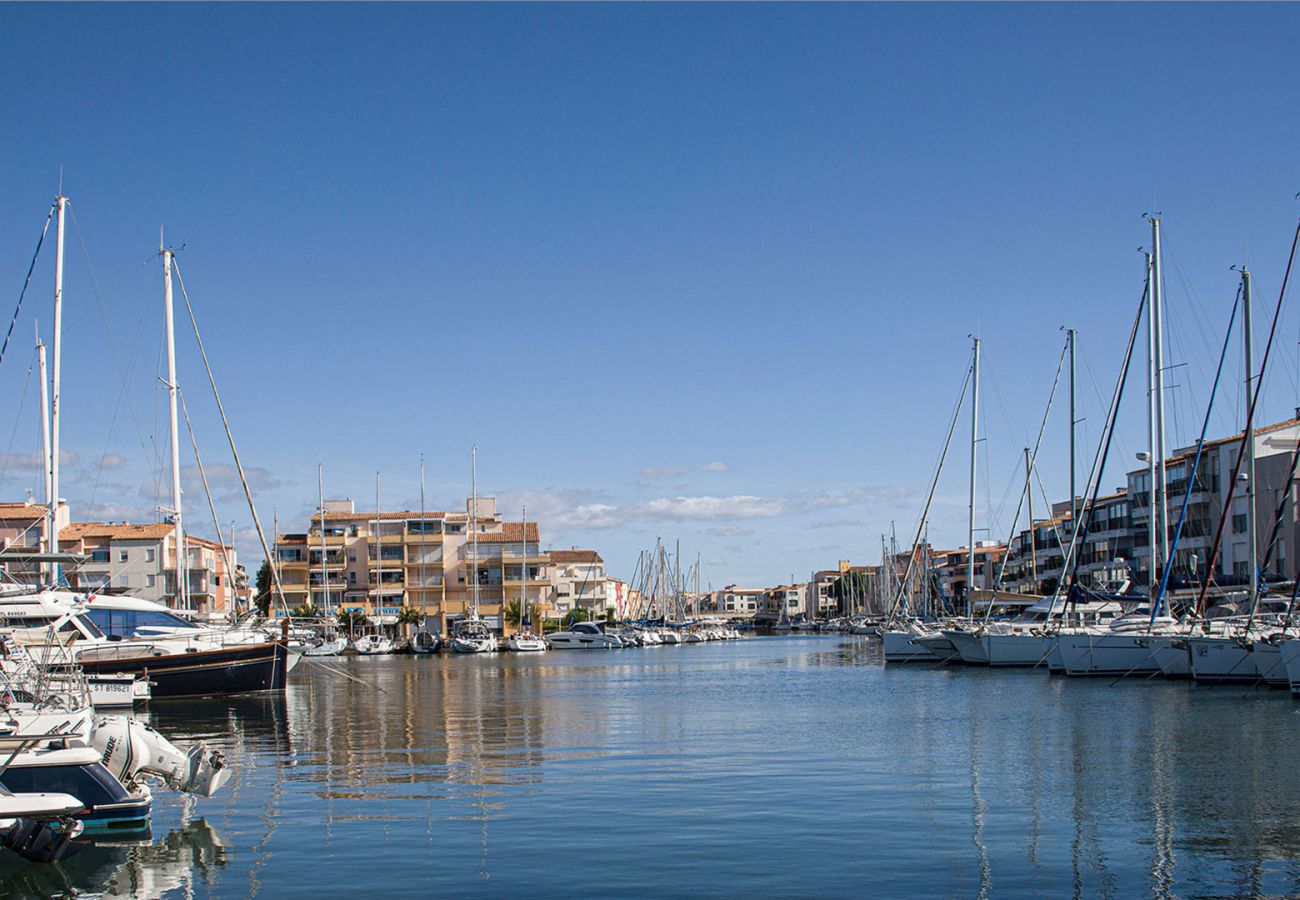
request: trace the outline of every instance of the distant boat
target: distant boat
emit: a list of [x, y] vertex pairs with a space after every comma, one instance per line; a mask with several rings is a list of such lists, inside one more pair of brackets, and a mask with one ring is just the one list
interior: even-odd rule
[[356, 640], [354, 646], [358, 653], [364, 655], [380, 655], [393, 653], [394, 645], [392, 640], [377, 634], [367, 634]]
[[409, 648], [412, 653], [419, 655], [433, 654], [440, 648], [440, 640], [438, 636], [422, 629], [412, 637], [409, 642]]
[[548, 635], [548, 641], [552, 649], [617, 649], [623, 647], [623, 643], [618, 637], [604, 632], [598, 624], [590, 622], [580, 622], [572, 625], [568, 631], [558, 632]]
[[336, 656], [342, 653], [347, 647], [347, 640], [342, 638], [322, 642], [304, 650], [303, 655], [309, 657], [319, 657]]

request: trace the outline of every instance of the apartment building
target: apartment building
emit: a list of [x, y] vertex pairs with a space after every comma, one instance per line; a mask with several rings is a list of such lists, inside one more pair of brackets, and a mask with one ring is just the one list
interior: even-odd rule
[[808, 610], [807, 601], [808, 593], [806, 584], [777, 585], [764, 591], [758, 597], [758, 610], [755, 619], [768, 620], [791, 619], [806, 615]]
[[479, 498], [477, 508], [467, 499], [465, 512], [425, 511], [356, 511], [352, 500], [329, 501], [312, 518], [307, 532], [278, 534], [274, 551], [277, 570], [288, 607], [295, 610], [309, 604], [327, 615], [343, 609], [358, 610], [380, 624], [394, 624], [403, 605], [422, 611], [428, 628], [445, 634], [452, 622], [475, 608], [491, 627], [502, 631], [504, 606], [525, 599], [531, 608], [548, 613], [552, 596], [548, 556], [539, 549], [537, 523], [505, 522], [498, 513], [494, 498]]
[[562, 617], [576, 608], [586, 609], [595, 618], [604, 618], [609, 611], [618, 612], [619, 600], [612, 589], [612, 581], [606, 573], [604, 561], [596, 551], [574, 547], [567, 550], [551, 550], [548, 554], [551, 566], [551, 583], [553, 590], [552, 617]]
[[197, 536], [185, 536], [185, 549], [187, 594], [179, 597], [174, 526], [168, 523], [137, 525], [125, 523], [84, 522], [70, 524], [60, 530], [60, 549], [87, 557], [85, 563], [75, 570], [66, 573], [70, 584], [78, 590], [112, 593], [126, 593], [188, 611], [201, 618], [222, 619], [233, 610], [244, 608], [247, 597], [247, 579], [238, 563], [235, 549]]
[[[35, 584], [43, 580], [40, 564], [29, 559], [29, 555], [47, 551], [46, 516], [48, 509], [45, 505], [36, 503], [30, 497], [25, 501], [0, 503], [0, 567], [11, 580], [21, 583]], [[69, 511], [66, 503], [60, 502], [57, 511], [60, 529], [69, 524]]]

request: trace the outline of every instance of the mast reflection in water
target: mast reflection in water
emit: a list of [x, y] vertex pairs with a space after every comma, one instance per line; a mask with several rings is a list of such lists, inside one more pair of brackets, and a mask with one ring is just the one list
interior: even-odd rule
[[872, 640], [826, 635], [605, 652], [303, 661], [284, 697], [155, 704], [147, 714], [155, 725], [180, 743], [202, 740], [227, 754], [235, 773], [225, 793], [198, 800], [159, 792], [151, 841], [93, 845], [58, 866], [34, 866], [8, 854], [0, 865], [0, 887], [5, 895], [241, 896], [322, 893], [570, 894], [580, 872], [583, 889], [599, 895], [831, 895], [1094, 896], [1300, 894], [1300, 827], [1292, 824], [1298, 776], [1289, 761], [1300, 717], [1285, 693], [1208, 690], [1150, 681], [1114, 685], [1049, 677], [1043, 672], [883, 667]]

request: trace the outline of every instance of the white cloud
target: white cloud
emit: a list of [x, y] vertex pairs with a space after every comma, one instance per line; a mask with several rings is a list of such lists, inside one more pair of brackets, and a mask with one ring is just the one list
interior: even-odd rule
[[734, 495], [727, 497], [704, 496], [664, 498], [653, 499], [629, 510], [632, 517], [644, 517], [674, 521], [727, 518], [743, 519], [750, 518], [766, 518], [781, 515], [787, 508], [785, 501], [768, 499], [753, 495]]
[[125, 457], [114, 452], [107, 452], [100, 457], [98, 463], [99, 468], [105, 470], [115, 470], [120, 468], [125, 465], [127, 461]]
[[731, 467], [726, 461], [716, 460], [706, 464], [702, 467], [704, 471], [713, 472], [721, 472], [726, 471]]

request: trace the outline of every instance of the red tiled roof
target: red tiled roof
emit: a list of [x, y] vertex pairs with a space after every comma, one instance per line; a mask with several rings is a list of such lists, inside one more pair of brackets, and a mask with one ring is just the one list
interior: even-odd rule
[[104, 538], [122, 540], [162, 539], [174, 531], [174, 526], [167, 523], [156, 523], [144, 525], [120, 524], [97, 522], [85, 523], [72, 523], [60, 531], [60, 540], [75, 540], [89, 538]]
[[549, 550], [548, 555], [553, 563], [603, 563], [604, 561], [595, 550], [573, 548], [568, 550]]
[[[502, 531], [479, 533], [477, 539], [479, 543], [497, 543], [520, 542], [525, 540], [522, 522], [502, 522]], [[534, 522], [527, 522], [527, 541], [534, 542], [539, 540], [538, 524]], [[472, 540], [473, 536], [472, 531], [468, 536]]]

